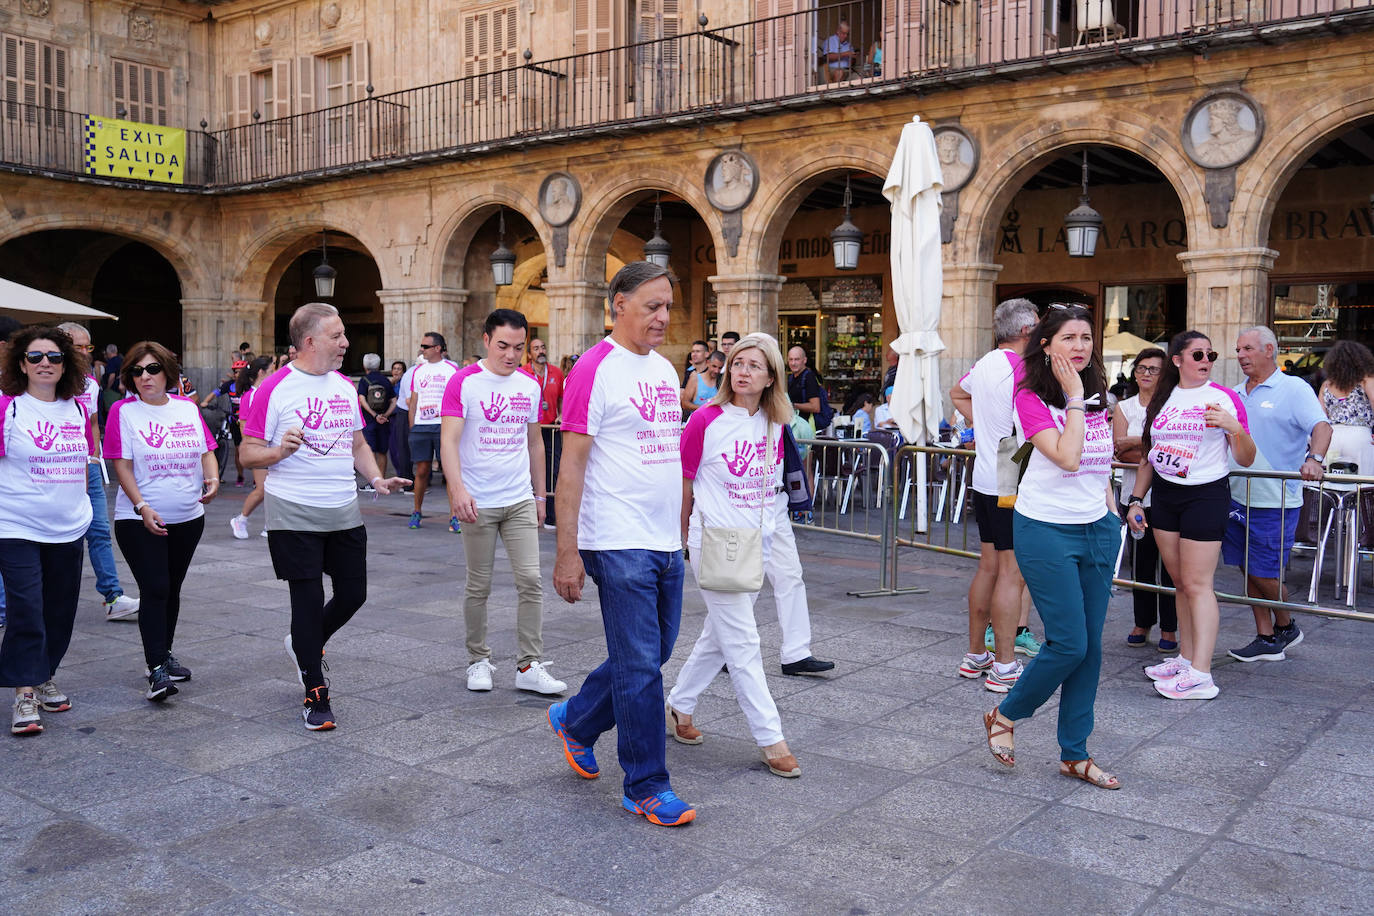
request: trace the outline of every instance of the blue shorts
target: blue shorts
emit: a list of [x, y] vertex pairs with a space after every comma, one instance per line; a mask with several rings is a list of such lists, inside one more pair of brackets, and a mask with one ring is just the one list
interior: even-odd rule
[[373, 453], [378, 454], [384, 454], [388, 452], [391, 438], [392, 422], [379, 423], [374, 419], [369, 418], [362, 431], [364, 439]]
[[1225, 564], [1242, 567], [1251, 577], [1277, 579], [1288, 562], [1298, 526], [1300, 507], [1286, 508], [1249, 508], [1248, 567], [1246, 533], [1247, 510], [1244, 505], [1232, 499], [1222, 549]]
[[413, 426], [409, 433], [408, 442], [413, 463], [431, 463], [439, 457], [440, 449], [440, 426], [436, 424]]

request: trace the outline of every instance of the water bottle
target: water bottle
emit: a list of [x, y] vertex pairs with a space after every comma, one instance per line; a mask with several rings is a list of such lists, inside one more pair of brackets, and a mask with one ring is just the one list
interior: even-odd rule
[[[1143, 539], [1144, 533], [1144, 529], [1139, 529], [1131, 528], [1128, 524], [1128, 529], [1132, 538], [1137, 541]], [[1143, 510], [1137, 509], [1131, 517], [1131, 521], [1144, 522]]]

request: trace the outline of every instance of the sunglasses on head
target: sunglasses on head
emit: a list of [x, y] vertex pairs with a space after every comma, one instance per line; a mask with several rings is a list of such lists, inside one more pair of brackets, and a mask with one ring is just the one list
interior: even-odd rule
[[1091, 310], [1088, 306], [1080, 304], [1050, 303], [1047, 308], [1058, 311], [1080, 311], [1089, 314]]
[[137, 365], [130, 368], [130, 375], [134, 378], [140, 378], [145, 372], [151, 376], [160, 374], [164, 371], [162, 365], [158, 363], [152, 363], [142, 366]]
[[27, 362], [32, 365], [38, 365], [45, 357], [51, 365], [62, 365], [64, 358], [64, 354], [59, 351], [28, 351], [23, 355]]
[[1206, 351], [1196, 350], [1191, 352], [1191, 356], [1194, 362], [1201, 362], [1204, 358], [1210, 363], [1215, 363], [1219, 357], [1218, 351], [1210, 350]]

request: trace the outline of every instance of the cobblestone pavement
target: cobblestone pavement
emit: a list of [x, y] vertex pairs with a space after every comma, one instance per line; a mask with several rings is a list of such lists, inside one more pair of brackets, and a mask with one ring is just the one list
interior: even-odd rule
[[[299, 719], [300, 692], [280, 642], [288, 624], [285, 586], [273, 579], [264, 539], [232, 540], [227, 523], [244, 494], [231, 488], [214, 505], [189, 583], [175, 649], [196, 676], [161, 707], [143, 700], [138, 627], [102, 619], [88, 567], [75, 639], [57, 680], [75, 702], [36, 738], [0, 739], [0, 909], [17, 913], [513, 913], [644, 912], [857, 913], [1370, 911], [1374, 893], [1370, 840], [1374, 833], [1372, 626], [1303, 618], [1306, 640], [1286, 662], [1218, 665], [1219, 699], [1173, 704], [1156, 696], [1138, 669], [1157, 653], [1125, 647], [1130, 596], [1113, 599], [1092, 752], [1125, 783], [1112, 793], [1058, 776], [1052, 708], [1017, 728], [1017, 768], [1004, 771], [986, 751], [979, 716], [995, 697], [954, 673], [965, 644], [967, 562], [926, 553], [904, 555], [902, 579], [929, 587], [929, 595], [860, 599], [846, 594], [876, 581], [874, 546], [810, 532], [801, 534], [818, 656], [837, 661], [829, 680], [781, 677], [771, 597], [758, 605], [770, 682], [805, 775], [784, 781], [763, 769], [725, 676], [704, 697], [695, 718], [708, 737], [701, 747], [667, 744], [675, 789], [700, 808], [694, 825], [667, 831], [621, 811], [613, 739], [600, 742], [603, 777], [589, 783], [571, 773], [544, 720], [548, 700], [513, 690], [514, 592], [499, 553], [491, 616], [498, 689], [470, 694], [463, 679], [462, 545], [436, 515], [419, 532], [404, 529], [408, 498], [368, 502], [370, 601], [327, 648], [338, 731], [308, 734]], [[552, 532], [544, 532], [546, 658], [574, 689], [605, 652], [595, 597], [571, 607], [551, 595]], [[700, 630], [704, 609], [689, 575], [681, 639], [664, 677], [671, 682]], [[1224, 608], [1220, 648], [1242, 645], [1253, 635], [1248, 609]]]

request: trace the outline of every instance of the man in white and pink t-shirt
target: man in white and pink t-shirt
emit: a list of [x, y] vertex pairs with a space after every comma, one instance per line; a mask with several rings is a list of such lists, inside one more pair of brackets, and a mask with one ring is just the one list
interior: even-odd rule
[[619, 760], [625, 773], [622, 807], [664, 827], [693, 821], [696, 810], [672, 793], [666, 765], [662, 664], [670, 657], [680, 624], [684, 570], [680, 528], [682, 469], [679, 447], [682, 412], [675, 366], [655, 351], [664, 341], [674, 294], [667, 270], [644, 261], [627, 263], [611, 281], [608, 294], [614, 328], [610, 336], [584, 353], [566, 380], [562, 424], [564, 448], [557, 492], [559, 518], [554, 586], [569, 603], [580, 600], [586, 574], [597, 584], [609, 658], [589, 674], [577, 695], [549, 708], [550, 725], [562, 740], [567, 761], [577, 774], [590, 779], [600, 774], [591, 746], [605, 732], [615, 727]]
[[[408, 397], [407, 415], [410, 425], [408, 440], [415, 482], [413, 498], [413, 511], [408, 524], [412, 530], [420, 527], [423, 500], [429, 484], [433, 460], [439, 457], [442, 400], [448, 383], [459, 367], [446, 357], [446, 341], [438, 332], [429, 332], [423, 336], [420, 348], [423, 359], [414, 367]], [[458, 519], [451, 517], [450, 528], [455, 534], [460, 532]]]
[[[332, 304], [308, 303], [297, 309], [288, 326], [297, 358], [260, 384], [243, 419], [244, 436], [240, 452], [245, 467], [272, 469], [264, 483], [269, 550], [277, 577], [289, 583], [292, 626], [284, 641], [295, 673], [305, 692], [303, 716], [308, 730], [330, 730], [336, 726], [321, 665], [325, 643], [362, 605], [366, 599], [367, 539], [357, 496], [354, 468], [367, 477], [377, 493], [384, 496], [410, 482], [400, 477], [383, 478], [362, 432], [364, 421], [353, 384], [338, 372], [348, 347], [343, 321]], [[334, 594], [325, 604], [323, 575], [330, 575]]]
[[[76, 399], [91, 416], [93, 451], [87, 469], [87, 493], [92, 505], [93, 517], [85, 538], [97, 589], [101, 597], [108, 621], [129, 619], [138, 613], [140, 605], [139, 599], [125, 595], [118, 574], [113, 554], [109, 510], [100, 462], [102, 437], [98, 422], [100, 385], [94, 377], [88, 375], [84, 392]], [[85, 355], [89, 363], [94, 351], [89, 333], [85, 327], [76, 322], [66, 322], [57, 326], [72, 338], [75, 349]]]
[[504, 543], [514, 573], [517, 595], [517, 659], [516, 688], [546, 694], [561, 694], [568, 685], [548, 674], [542, 662], [542, 588], [538, 534], [545, 516], [544, 449], [539, 427], [540, 390], [537, 382], [519, 369], [529, 329], [525, 316], [516, 310], [497, 309], [486, 318], [483, 336], [486, 358], [459, 370], [448, 382], [442, 402], [441, 450], [450, 503], [461, 524], [466, 562], [465, 617], [468, 656], [467, 685], [469, 690], [492, 690], [491, 650], [487, 644], [487, 609], [497, 537]]

